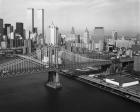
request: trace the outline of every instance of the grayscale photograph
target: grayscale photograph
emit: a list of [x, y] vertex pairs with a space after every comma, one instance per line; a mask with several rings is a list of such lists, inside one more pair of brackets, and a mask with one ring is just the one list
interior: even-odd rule
[[140, 112], [140, 0], [0, 0], [0, 112]]

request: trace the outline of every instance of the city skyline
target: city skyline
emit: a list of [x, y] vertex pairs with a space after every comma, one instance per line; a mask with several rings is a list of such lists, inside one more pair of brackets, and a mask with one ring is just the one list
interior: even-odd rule
[[[106, 32], [107, 31], [116, 30], [120, 32], [130, 33], [139, 33], [140, 25], [139, 21], [140, 15], [139, 9], [140, 7], [139, 0], [122, 0], [124, 1], [118, 0], [85, 0], [87, 1], [81, 0], [74, 0], [76, 1], [70, 0], [65, 1], [63, 0], [27, 0], [12, 0], [12, 3], [7, 0], [0, 0], [1, 9], [0, 12], [1, 18], [3, 18], [5, 23], [10, 23], [15, 25], [16, 22], [22, 22], [26, 24], [24, 25], [30, 24], [28, 20], [26, 19], [27, 13], [27, 8], [32, 7], [36, 9], [40, 8], [44, 8], [45, 10], [45, 32], [48, 31], [48, 27], [51, 23], [53, 21], [60, 29], [61, 30], [66, 31], [70, 31], [71, 27], [74, 26], [77, 32], [78, 31], [85, 30], [86, 27], [88, 27], [89, 31], [93, 30], [95, 26], [100, 26], [105, 27]], [[37, 19], [35, 19], [35, 24], [37, 27]]]

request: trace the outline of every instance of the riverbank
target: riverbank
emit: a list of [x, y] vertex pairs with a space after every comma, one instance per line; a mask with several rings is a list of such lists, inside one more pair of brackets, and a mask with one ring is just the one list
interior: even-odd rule
[[[85, 74], [80, 73], [82, 72], [77, 73], [80, 75], [71, 74], [67, 71], [68, 72], [64, 71], [67, 72], [62, 74], [65, 75], [69, 77], [72, 77], [72, 75], [75, 79], [85, 83], [96, 87], [104, 90], [109, 92], [123, 97], [127, 99], [131, 100], [140, 104], [140, 84], [135, 85], [127, 87], [120, 87], [113, 84], [107, 83], [105, 80], [105, 78], [101, 78], [98, 76], [101, 76], [97, 73], [92, 73], [92, 76], [89, 71], [85, 71]], [[127, 78], [128, 79], [134, 79], [134, 78], [139, 81], [140, 80], [136, 78], [126, 73], [126, 74], [119, 75], [113, 76], [112, 78], [117, 76], [118, 78], [118, 76], [121, 78], [118, 80], [122, 80], [122, 81]], [[107, 79], [110, 76], [106, 76]]]

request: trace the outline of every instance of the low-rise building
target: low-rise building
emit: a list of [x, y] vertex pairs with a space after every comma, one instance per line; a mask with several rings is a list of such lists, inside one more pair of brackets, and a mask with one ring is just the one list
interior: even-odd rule
[[130, 48], [131, 48], [133, 44], [134, 45], [135, 44], [134, 41], [129, 40], [125, 40], [123, 36], [122, 39], [120, 39], [116, 40], [116, 47], [121, 48], [127, 48], [125, 49]]
[[139, 84], [139, 81], [136, 79], [130, 78], [125, 76], [121, 76], [115, 75], [117, 76], [111, 76], [107, 78], [105, 78], [105, 81], [110, 84], [112, 84], [116, 86], [122, 87], [126, 87], [133, 86]]

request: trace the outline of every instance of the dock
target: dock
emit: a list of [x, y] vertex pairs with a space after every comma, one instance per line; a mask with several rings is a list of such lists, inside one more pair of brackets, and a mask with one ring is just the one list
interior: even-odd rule
[[140, 84], [134, 86], [128, 87], [125, 88], [116, 86], [112, 84], [107, 83], [103, 80], [98, 78], [92, 78], [87, 75], [88, 76], [84, 75], [80, 75], [82, 76], [78, 76], [76, 79], [80, 81], [91, 85], [99, 88], [109, 92], [120, 96], [135, 102], [140, 103], [140, 89], [138, 91], [138, 87], [140, 88]]

